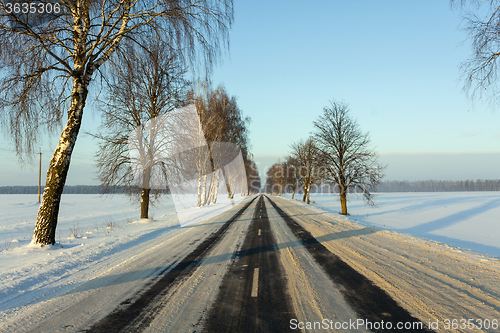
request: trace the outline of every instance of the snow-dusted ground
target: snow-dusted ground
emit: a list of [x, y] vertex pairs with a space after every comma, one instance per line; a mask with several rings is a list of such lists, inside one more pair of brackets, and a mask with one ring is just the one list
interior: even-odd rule
[[478, 320], [493, 322], [498, 322], [500, 317], [500, 286], [498, 279], [500, 272], [500, 260], [496, 257], [451, 246], [411, 235], [353, 222], [348, 217], [326, 211], [316, 206], [273, 197], [273, 200], [295, 219], [329, 250], [385, 291], [414, 316], [425, 322], [439, 322], [438, 332], [498, 332], [498, 328], [482, 329], [471, 329], [467, 328], [445, 329], [446, 320], [455, 320], [470, 319], [479, 324]]
[[[364, 204], [361, 196], [352, 195], [349, 199], [348, 204], [349, 220], [368, 226], [374, 226], [428, 239], [464, 249], [470, 249], [474, 251], [500, 257], [500, 192], [453, 192], [439, 193], [434, 192], [430, 193], [381, 193], [376, 195], [375, 200], [377, 207], [373, 208]], [[341, 210], [338, 195], [318, 194], [311, 194], [311, 201], [313, 205], [336, 214]], [[295, 199], [302, 200], [302, 195], [297, 195]], [[284, 197], [291, 198], [290, 194]]]
[[[3, 324], [30, 310], [31, 306], [47, 300], [99, 275], [116, 266], [120, 265], [141, 251], [145, 251], [174, 234], [180, 228], [172, 199], [167, 196], [158, 204], [150, 209], [151, 220], [139, 220], [140, 210], [138, 203], [132, 202], [124, 195], [105, 196], [95, 195], [63, 195], [62, 199], [56, 236], [56, 246], [34, 247], [30, 243], [39, 205], [36, 201], [36, 195], [0, 195], [0, 332]], [[186, 213], [194, 225], [219, 214], [232, 205], [232, 201], [221, 199], [217, 204], [199, 208], [192, 208]], [[238, 203], [243, 198], [237, 197], [233, 202]]]

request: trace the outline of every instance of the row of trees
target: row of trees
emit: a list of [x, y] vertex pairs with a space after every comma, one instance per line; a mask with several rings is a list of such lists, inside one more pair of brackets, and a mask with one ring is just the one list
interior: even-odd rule
[[[500, 180], [479, 180], [452, 181], [438, 180], [412, 181], [381, 181], [376, 187], [374, 192], [445, 192], [472, 191], [500, 191]], [[286, 162], [274, 164], [268, 171], [268, 176], [278, 175], [276, 179], [280, 184], [269, 182], [265, 184], [264, 192], [271, 193], [274, 191], [278, 195], [280, 187], [282, 193], [289, 193], [293, 196], [297, 193], [303, 194], [304, 192], [300, 186], [298, 180], [292, 178], [282, 182], [279, 176], [282, 173], [294, 177], [298, 174], [292, 170], [286, 170], [291, 166]], [[64, 187], [63, 194], [103, 194], [107, 193], [101, 186], [83, 185], [72, 185]], [[0, 189], [0, 194], [37, 194], [38, 190], [38, 186], [2, 186]], [[249, 182], [249, 193], [259, 193], [260, 189], [260, 181], [255, 164], [251, 161], [252, 165], [250, 169], [248, 178]], [[311, 186], [309, 193], [339, 193], [339, 188], [325, 183], [317, 185]], [[113, 193], [130, 193], [130, 187], [116, 187]], [[168, 188], [162, 191], [168, 193]], [[140, 191], [139, 187], [136, 191]]]
[[[221, 54], [221, 50], [228, 44], [228, 33], [234, 17], [232, 0], [154, 0], [142, 1], [120, 0], [64, 0], [59, 2], [62, 14], [46, 20], [35, 19], [31, 20], [8, 9], [4, 4], [0, 4], [0, 114], [3, 127], [9, 132], [19, 157], [31, 157], [38, 146], [37, 139], [44, 130], [52, 132], [65, 122], [58, 145], [51, 159], [47, 174], [46, 185], [38, 214], [32, 242], [36, 244], [54, 244], [60, 201], [66, 180], [73, 151], [79, 134], [85, 108], [90, 95], [107, 91], [106, 82], [113, 81], [113, 73], [124, 64], [138, 68], [132, 60], [141, 60], [131, 51], [132, 45], [147, 52], [157, 43], [168, 45], [166, 53], [158, 52], [159, 59], [176, 57], [181, 62], [208, 74]], [[150, 78], [160, 80], [171, 75], [169, 70], [158, 67], [158, 75]], [[148, 92], [148, 105], [156, 107], [162, 102], [155, 100], [156, 92]], [[137, 90], [130, 90], [131, 96]], [[147, 66], [157, 66], [151, 62]], [[150, 109], [151, 115], [157, 111]], [[142, 75], [139, 71], [135, 77]]]
[[[375, 153], [366, 147], [370, 139], [358, 130], [356, 125], [344, 117], [345, 113], [325, 108], [324, 116], [314, 123], [316, 131], [310, 139], [295, 144], [292, 148], [292, 153], [284, 162], [273, 165], [267, 174], [266, 189], [279, 194], [285, 187], [294, 194], [299, 185], [304, 191], [303, 201], [308, 200], [312, 185], [322, 188], [326, 185], [332, 185], [334, 191], [339, 191], [343, 214], [347, 213], [345, 195], [349, 190], [360, 191], [368, 203], [373, 203], [370, 193], [376, 189], [382, 190], [390, 188], [411, 187], [404, 183], [395, 184], [390, 182], [377, 187], [382, 176], [383, 166], [377, 165]], [[483, 16], [470, 12], [465, 14], [465, 27], [472, 43], [473, 57], [462, 64], [461, 68], [465, 81], [464, 90], [472, 93], [472, 97], [490, 96], [493, 102], [498, 102], [498, 90], [500, 30], [500, 6], [497, 2], [488, 0], [450, 0], [451, 5], [464, 6], [467, 2], [478, 7]], [[494, 181], [466, 181], [458, 184], [444, 182], [437, 184], [430, 182], [419, 183], [419, 188], [423, 186], [428, 190], [438, 189], [475, 190], [481, 189], [496, 190]], [[319, 151], [314, 157], [307, 157], [311, 151]], [[337, 103], [332, 103], [333, 109], [337, 109]], [[297, 162], [299, 156], [303, 157]]]
[[[234, 17], [232, 0], [153, 0], [143, 1], [121, 0], [63, 0], [58, 2], [61, 7], [61, 15], [30, 20], [27, 15], [18, 15], [0, 2], [0, 119], [4, 129], [9, 133], [20, 159], [32, 156], [38, 145], [38, 134], [45, 130], [52, 132], [64, 123], [59, 142], [50, 162], [42, 203], [39, 210], [32, 240], [34, 244], [54, 244], [60, 200], [66, 180], [72, 155], [80, 129], [87, 100], [92, 91], [99, 93], [103, 86], [98, 84], [113, 78], [106, 71], [118, 52], [125, 47], [126, 41], [137, 44], [147, 50], [147, 45], [143, 45], [140, 36], [154, 36], [154, 40], [166, 41], [182, 62], [192, 64], [199, 63], [208, 72], [219, 57], [224, 46], [228, 44], [228, 32]], [[475, 81], [481, 93], [485, 87], [495, 86], [498, 73], [497, 60], [500, 56], [498, 26], [500, 12], [493, 1], [477, 0], [476, 3], [490, 5], [492, 14], [485, 19], [472, 17], [467, 21], [475, 53], [474, 59], [463, 66], [469, 88]], [[330, 174], [340, 183], [343, 179]]]
[[102, 120], [98, 133], [89, 133], [99, 140], [99, 149], [96, 155], [99, 170], [98, 177], [106, 193], [115, 193], [117, 188], [128, 188], [127, 193], [134, 197], [140, 196], [141, 218], [148, 218], [150, 204], [156, 201], [168, 184], [172, 188], [180, 188], [182, 184], [190, 181], [195, 172], [198, 176], [198, 206], [205, 206], [216, 202], [221, 175], [223, 177], [230, 197], [234, 194], [230, 185], [234, 179], [223, 167], [240, 153], [247, 172], [245, 177], [251, 177], [251, 156], [249, 152], [248, 125], [251, 119], [243, 116], [234, 96], [230, 96], [222, 85], [213, 89], [209, 82], [189, 82], [184, 78], [187, 70], [176, 51], [167, 41], [163, 41], [157, 36], [153, 38], [139, 36], [135, 39], [146, 38], [140, 43], [125, 43], [125, 51], [117, 54], [110, 72], [107, 95], [100, 104]]
[[284, 191], [291, 192], [293, 198], [298, 188], [303, 194], [302, 201], [310, 203], [310, 193], [324, 190], [325, 186], [330, 188], [327, 193], [335, 192], [339, 193], [342, 214], [347, 214], [347, 193], [354, 191], [362, 194], [367, 204], [374, 205], [372, 193], [381, 180], [385, 166], [380, 165], [377, 161], [377, 155], [370, 147], [370, 140], [367, 133], [362, 133], [356, 121], [349, 117], [349, 107], [344, 103], [332, 101], [330, 106], [324, 108], [323, 113], [314, 123], [315, 130], [307, 140], [300, 141], [291, 145], [291, 154], [285, 158], [285, 162], [274, 165], [267, 171], [266, 190], [279, 195]]
[[[199, 172], [198, 185], [198, 206], [204, 206], [216, 202], [220, 179], [224, 179], [229, 198], [233, 198], [236, 188], [247, 190], [247, 186], [239, 186], [242, 180], [247, 185], [255, 175], [249, 153], [248, 125], [251, 120], [247, 117], [243, 117], [241, 112], [236, 103], [236, 98], [228, 95], [222, 85], [213, 91], [203, 84], [198, 86], [197, 91], [191, 90], [187, 95], [188, 102], [195, 105], [197, 110], [205, 140], [208, 143], [206, 153], [207, 158], [198, 158], [197, 162], [203, 162], [199, 165], [206, 169]], [[224, 166], [237, 159], [240, 152], [243, 164], [238, 167], [245, 171], [245, 175], [241, 174], [237, 170], [230, 172]], [[203, 163], [204, 159], [208, 163]]]
[[[111, 78], [108, 83], [108, 95], [100, 105], [103, 120], [98, 133], [88, 133], [99, 140], [99, 149], [96, 155], [99, 171], [98, 176], [105, 193], [116, 193], [116, 188], [125, 188], [132, 197], [140, 196], [141, 218], [148, 218], [150, 204], [156, 201], [169, 185], [172, 190], [181, 189], [185, 195], [194, 174], [198, 175], [197, 207], [216, 203], [220, 181], [224, 179], [229, 198], [233, 197], [235, 188], [245, 189], [253, 174], [248, 135], [249, 118], [243, 116], [234, 96], [230, 96], [222, 85], [214, 89], [208, 81], [188, 82], [185, 78], [186, 68], [180, 60], [180, 55], [161, 39], [148, 37], [140, 44], [147, 47], [140, 47], [135, 44], [126, 44], [126, 54], [119, 53], [115, 58], [114, 66], [110, 69]], [[239, 172], [227, 172], [227, 164], [241, 156]]]

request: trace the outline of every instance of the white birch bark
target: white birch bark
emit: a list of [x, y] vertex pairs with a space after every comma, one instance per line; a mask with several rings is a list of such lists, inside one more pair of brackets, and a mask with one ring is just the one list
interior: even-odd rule
[[69, 169], [72, 154], [80, 128], [87, 95], [87, 80], [83, 80], [83, 76], [79, 79], [73, 79], [73, 86], [71, 104], [68, 113], [68, 119], [62, 133], [57, 147], [51, 159], [47, 174], [46, 185], [44, 190], [41, 204], [38, 213], [35, 228], [31, 242], [34, 244], [55, 244], [55, 233], [58, 220], [58, 215], [61, 197]]

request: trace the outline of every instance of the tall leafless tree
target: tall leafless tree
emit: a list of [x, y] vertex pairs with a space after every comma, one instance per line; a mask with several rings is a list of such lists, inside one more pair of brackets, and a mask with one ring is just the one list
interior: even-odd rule
[[[154, 159], [152, 155], [164, 155], [169, 152], [160, 151], [170, 146], [158, 140], [166, 140], [166, 133], [161, 137], [154, 131], [154, 127], [148, 126], [152, 120], [164, 115], [178, 107], [183, 103], [187, 91], [188, 83], [184, 78], [187, 69], [179, 59], [177, 50], [172, 49], [169, 43], [158, 38], [143, 37], [140, 43], [130, 42], [125, 44], [113, 58], [113, 66], [110, 68], [106, 98], [101, 104], [102, 122], [98, 133], [90, 134], [99, 139], [99, 149], [96, 155], [99, 172], [98, 176], [105, 193], [113, 193], [117, 187], [125, 187], [129, 194], [138, 194], [137, 189], [140, 189], [141, 203], [141, 218], [148, 218], [151, 190], [155, 198], [161, 193], [161, 189], [155, 188], [151, 189], [150, 179], [153, 165], [148, 165], [142, 174], [143, 178], [141, 187], [137, 187], [132, 170], [133, 161], [130, 157], [130, 132], [137, 134], [140, 130], [141, 144], [146, 155], [151, 155], [150, 161], [160, 162], [158, 158]], [[170, 140], [174, 139], [176, 135], [170, 135]], [[174, 133], [176, 129], [172, 129], [169, 134]], [[157, 146], [162, 143], [162, 147]]]
[[[221, 154], [227, 154], [228, 150], [233, 151], [227, 144], [228, 149], [213, 149], [216, 147], [222, 148], [223, 143], [229, 143], [240, 149], [246, 170], [249, 166], [248, 162], [250, 158], [249, 150], [248, 125], [250, 122], [250, 118], [244, 117], [237, 104], [235, 96], [230, 96], [222, 85], [213, 90], [207, 82], [200, 84], [188, 94], [187, 100], [195, 105], [201, 122], [203, 132], [205, 139], [208, 144], [208, 155], [210, 159], [210, 163], [201, 163], [203, 168], [208, 167], [210, 170], [201, 170], [198, 188], [198, 207], [217, 202], [216, 201], [219, 182], [221, 175], [224, 179], [229, 198], [233, 198], [234, 192], [230, 185], [235, 180], [230, 178], [221, 164], [221, 161], [226, 160]], [[207, 187], [208, 174], [213, 174]]]
[[259, 171], [256, 164], [253, 160], [249, 159], [248, 158], [245, 162], [245, 163], [249, 193], [250, 194], [255, 194], [260, 193], [261, 189], [261, 179], [259, 173]]
[[324, 162], [325, 164], [324, 156], [313, 138], [309, 138], [304, 141], [299, 141], [291, 145], [292, 152], [291, 153], [292, 157], [296, 160], [298, 172], [299, 182], [303, 189], [304, 193], [303, 198], [303, 202], [310, 203], [310, 193], [311, 187], [321, 181], [325, 177], [325, 173]]
[[38, 212], [37, 220], [32, 240], [34, 244], [54, 244], [60, 200], [68, 172], [72, 154], [79, 132], [91, 83], [125, 38], [139, 34], [144, 27], [150, 27], [167, 36], [184, 55], [186, 59], [200, 59], [200, 53], [208, 66], [219, 57], [222, 45], [228, 40], [228, 30], [233, 18], [232, 0], [94, 0], [60, 0], [59, 4], [64, 14], [42, 24], [30, 24], [30, 20], [20, 19], [1, 2], [0, 9], [0, 63], [2, 77], [0, 81], [0, 109], [4, 127], [10, 132], [18, 154], [32, 154], [40, 128], [52, 130], [66, 118], [59, 142], [50, 162], [43, 199]]
[[271, 193], [281, 196], [283, 190], [286, 184], [287, 178], [286, 162], [279, 162], [274, 164], [268, 169], [267, 174], [267, 178], [266, 182], [267, 186], [271, 188]]
[[326, 180], [338, 185], [342, 214], [347, 215], [347, 194], [349, 190], [361, 191], [367, 204], [374, 205], [372, 194], [376, 186], [384, 175], [383, 171], [385, 167], [377, 163], [377, 155], [370, 147], [370, 141], [368, 133], [362, 133], [356, 121], [349, 117], [349, 107], [344, 103], [332, 101], [330, 106], [324, 108], [323, 114], [313, 123], [316, 129], [314, 137], [323, 156], [326, 175]]
[[461, 68], [462, 74], [464, 78], [464, 90], [468, 92], [473, 99], [485, 96], [497, 101], [500, 94], [498, 83], [500, 71], [500, 5], [497, 1], [485, 0], [451, 0], [451, 4], [464, 7], [468, 3], [481, 14], [474, 13], [470, 10], [466, 10], [464, 14], [465, 22], [465, 29], [472, 44], [472, 57], [462, 63]]

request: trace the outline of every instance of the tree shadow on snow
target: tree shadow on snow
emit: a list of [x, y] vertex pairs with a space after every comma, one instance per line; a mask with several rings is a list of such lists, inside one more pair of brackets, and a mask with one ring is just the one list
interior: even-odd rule
[[485, 203], [479, 206], [461, 211], [451, 215], [422, 224], [409, 228], [404, 229], [400, 229], [399, 231], [412, 234], [413, 235], [426, 235], [431, 232], [451, 226], [459, 223], [475, 216], [499, 207], [500, 203], [500, 199], [495, 199]]
[[[269, 246], [263, 246], [217, 255], [190, 261], [185, 269], [191, 269], [206, 265], [214, 264], [260, 253], [275, 251], [287, 248], [294, 248], [303, 247], [315, 240], [320, 243], [375, 233], [378, 229], [366, 227], [361, 229], [338, 232], [329, 234], [314, 238], [306, 239], [302, 241], [297, 240], [293, 241], [280, 243]], [[96, 278], [77, 287], [68, 292], [67, 294], [76, 293], [130, 282], [142, 280], [153, 277], [165, 275], [179, 270], [176, 263], [171, 265], [155, 267], [149, 269], [137, 270], [124, 273]]]

